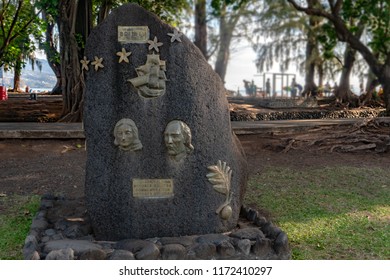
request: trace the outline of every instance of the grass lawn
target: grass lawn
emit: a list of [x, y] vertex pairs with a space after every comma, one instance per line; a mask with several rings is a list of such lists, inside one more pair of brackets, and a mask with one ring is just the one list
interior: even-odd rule
[[272, 221], [288, 234], [293, 259], [315, 259], [319, 260], [328, 259], [390, 259], [390, 178], [388, 170], [377, 168], [328, 167], [320, 169], [296, 170], [285, 168], [270, 168], [251, 178], [247, 191], [245, 204], [251, 207], [268, 213]]
[[30, 229], [31, 223], [39, 207], [40, 198], [37, 196], [24, 196], [15, 195], [11, 196], [0, 196], [0, 203], [0, 260], [24, 259], [23, 258], [22, 251], [25, 239]]

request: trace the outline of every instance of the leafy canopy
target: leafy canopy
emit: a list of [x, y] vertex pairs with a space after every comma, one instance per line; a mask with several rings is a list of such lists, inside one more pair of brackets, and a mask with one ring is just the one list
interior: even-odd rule
[[34, 6], [35, 2], [27, 0], [21, 0], [17, 1], [3, 1], [0, 7], [0, 65], [4, 65], [7, 67], [14, 67], [16, 62], [20, 59], [21, 56], [27, 56], [35, 51], [36, 48], [34, 40], [40, 40], [42, 35], [42, 22], [39, 17], [39, 13]]

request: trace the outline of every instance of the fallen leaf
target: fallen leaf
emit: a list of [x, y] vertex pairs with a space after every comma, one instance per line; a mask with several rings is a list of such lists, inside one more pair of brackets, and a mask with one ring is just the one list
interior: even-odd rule
[[75, 147], [68, 146], [64, 145], [63, 147], [65, 148], [61, 151], [61, 153], [65, 153], [72, 150], [75, 150]]

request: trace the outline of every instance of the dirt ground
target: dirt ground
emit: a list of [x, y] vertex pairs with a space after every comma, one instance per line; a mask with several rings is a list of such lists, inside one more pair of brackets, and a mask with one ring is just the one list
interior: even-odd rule
[[[390, 169], [390, 129], [389, 124], [380, 124], [373, 122], [353, 127], [320, 128], [303, 132], [287, 132], [283, 134], [240, 135], [239, 138], [246, 152], [250, 174], [261, 172], [267, 167], [287, 166], [299, 170], [313, 167], [334, 166], [378, 166]], [[41, 195], [47, 193], [64, 196], [70, 198], [81, 198], [84, 194], [84, 182], [86, 154], [83, 140], [0, 140], [0, 195], [17, 194], [34, 194]], [[0, 121], [6, 121], [10, 118], [15, 121], [31, 121], [33, 116], [40, 116], [43, 121], [49, 118], [59, 116], [61, 107], [61, 98], [47, 97], [32, 101], [21, 98], [10, 99], [5, 102], [0, 102]], [[237, 109], [248, 110], [254, 110], [242, 103]]]

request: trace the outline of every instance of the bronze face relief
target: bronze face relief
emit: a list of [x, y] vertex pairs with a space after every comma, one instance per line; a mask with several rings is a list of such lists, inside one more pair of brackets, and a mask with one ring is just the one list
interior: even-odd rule
[[192, 138], [190, 129], [187, 124], [181, 121], [177, 120], [172, 120], [174, 121], [169, 122], [164, 132], [164, 140], [169, 156], [176, 161], [179, 161], [183, 159], [194, 150], [194, 148], [191, 143], [191, 138]]
[[125, 118], [120, 120], [116, 123], [114, 130], [114, 138], [115, 136], [114, 144], [124, 151], [134, 151], [141, 150], [143, 146], [142, 145], [141, 141], [139, 140], [138, 129], [135, 124], [133, 120]]

